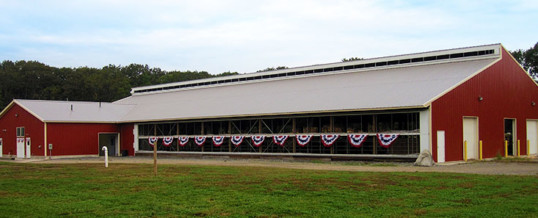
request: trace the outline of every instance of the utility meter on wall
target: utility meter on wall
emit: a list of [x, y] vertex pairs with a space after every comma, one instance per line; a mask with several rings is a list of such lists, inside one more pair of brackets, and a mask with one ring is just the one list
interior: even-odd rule
[[53, 149], [53, 144], [48, 144], [48, 149], [51, 150]]

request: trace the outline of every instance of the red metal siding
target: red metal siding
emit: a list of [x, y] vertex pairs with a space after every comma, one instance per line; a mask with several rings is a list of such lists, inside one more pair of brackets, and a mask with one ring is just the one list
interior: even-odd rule
[[41, 121], [18, 105], [14, 103], [11, 108], [0, 118], [0, 136], [3, 140], [3, 155], [16, 155], [16, 127], [25, 127], [25, 136], [31, 138], [31, 156], [44, 156], [44, 141], [43, 137], [44, 133], [44, 125]]
[[118, 133], [118, 126], [115, 124], [81, 124], [59, 123], [48, 123], [47, 126], [48, 143], [52, 143], [53, 147], [52, 156], [63, 155], [98, 155], [99, 151], [98, 140], [98, 133]]
[[[521, 140], [521, 154], [526, 154], [526, 119], [538, 119], [538, 106], [532, 106], [531, 101], [538, 102], [538, 87], [504, 49], [502, 49], [502, 60], [496, 63], [478, 74], [435, 101], [431, 105], [432, 121], [432, 152], [435, 160], [437, 160], [437, 130], [445, 130], [445, 154], [446, 161], [463, 160], [463, 116], [478, 116], [479, 130], [479, 140], [483, 140], [483, 158], [489, 158], [494, 157], [498, 154], [504, 154], [504, 118], [515, 118], [517, 125], [517, 139]], [[479, 96], [483, 97], [482, 101], [478, 100]]]
[[121, 130], [121, 147], [120, 149], [121, 151], [126, 150], [128, 151], [129, 156], [134, 156], [134, 150], [133, 146], [134, 140], [133, 130], [134, 128], [134, 124], [123, 124], [119, 127]]

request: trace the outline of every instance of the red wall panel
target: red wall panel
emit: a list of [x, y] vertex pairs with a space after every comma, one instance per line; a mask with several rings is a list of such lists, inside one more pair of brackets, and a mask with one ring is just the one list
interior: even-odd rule
[[134, 150], [133, 146], [134, 140], [134, 133], [133, 135], [134, 124], [123, 124], [118, 127], [121, 129], [121, 145], [120, 149], [121, 151], [126, 150], [128, 151], [129, 156], [134, 156]]
[[[445, 155], [446, 161], [463, 160], [463, 116], [478, 116], [479, 134], [479, 140], [483, 140], [483, 158], [489, 158], [494, 157], [498, 154], [504, 154], [504, 118], [516, 118], [517, 128], [517, 139], [521, 140], [521, 154], [526, 154], [526, 119], [538, 119], [538, 106], [532, 106], [531, 102], [538, 102], [538, 87], [526, 73], [506, 51], [502, 49], [502, 59], [438, 99], [431, 104], [432, 122], [432, 154], [437, 161], [437, 130], [445, 130]], [[483, 98], [482, 102], [478, 100], [479, 96]]]
[[41, 121], [18, 105], [14, 104], [0, 119], [0, 136], [3, 140], [3, 147], [2, 151], [3, 155], [16, 155], [16, 127], [25, 127], [25, 137], [31, 137], [31, 156], [44, 156], [44, 125]]
[[98, 155], [99, 153], [98, 137], [99, 133], [118, 133], [119, 131], [117, 124], [92, 124], [84, 123], [86, 124], [66, 123], [48, 123], [47, 126], [48, 142], [53, 144], [52, 156], [61, 155]]

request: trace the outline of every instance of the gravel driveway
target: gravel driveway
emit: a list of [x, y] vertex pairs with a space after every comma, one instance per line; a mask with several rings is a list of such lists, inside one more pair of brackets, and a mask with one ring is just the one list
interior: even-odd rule
[[[372, 163], [350, 162], [305, 162], [274, 160], [244, 159], [194, 159], [172, 158], [163, 158], [157, 160], [159, 164], [205, 165], [218, 166], [241, 166], [264, 167], [272, 167], [296, 169], [323, 170], [351, 171], [372, 172], [441, 172], [464, 173], [479, 174], [502, 175], [531, 175], [538, 176], [538, 157], [529, 158], [524, 161], [480, 161], [464, 163], [450, 163], [428, 167], [418, 167], [414, 166], [410, 163]], [[47, 160], [39, 159], [14, 161], [17, 162], [27, 162], [43, 164], [60, 164], [83, 163], [104, 163], [104, 157], [87, 157], [83, 158], [67, 158]], [[109, 164], [124, 163], [141, 163], [152, 164], [154, 160], [150, 157], [113, 157], [109, 159]]]

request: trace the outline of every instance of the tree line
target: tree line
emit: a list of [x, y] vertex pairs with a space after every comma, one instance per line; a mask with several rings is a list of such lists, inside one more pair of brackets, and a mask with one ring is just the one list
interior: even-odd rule
[[[35, 61], [14, 61], [5, 60], [0, 65], [0, 111], [14, 99], [70, 100], [75, 101], [93, 101], [110, 102], [129, 96], [131, 88], [143, 86], [208, 78], [232, 75], [237, 75], [237, 72], [226, 72], [214, 75], [204, 71], [165, 71], [158, 68], [151, 68], [147, 65], [135, 64], [124, 66], [109, 65], [101, 68], [80, 67], [76, 68], [54, 67]], [[538, 82], [538, 42], [532, 47], [526, 50], [517, 50], [510, 52], [514, 57], [534, 79]], [[287, 69], [286, 65], [267, 68], [258, 72]], [[363, 58], [352, 57], [342, 59], [343, 62], [358, 60]]]
[[124, 66], [109, 65], [101, 68], [82, 67], [74, 68], [60, 68], [54, 67], [35, 61], [14, 61], [5, 60], [0, 65], [0, 110], [2, 109], [14, 99], [68, 100], [73, 101], [94, 101], [109, 102], [121, 99], [129, 96], [131, 88], [135, 87], [167, 83], [232, 75], [237, 75], [237, 72], [226, 72], [215, 75], [210, 74], [205, 71], [165, 71], [158, 68], [151, 68], [147, 65], [135, 64]]

